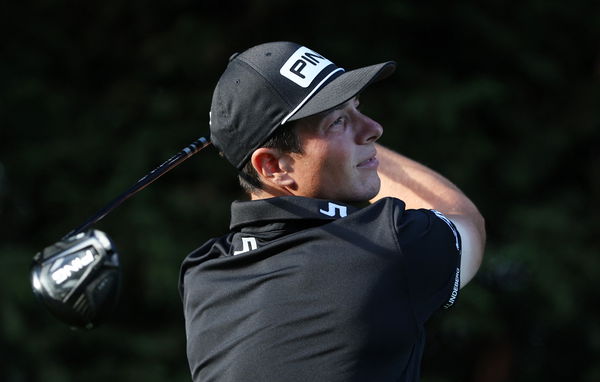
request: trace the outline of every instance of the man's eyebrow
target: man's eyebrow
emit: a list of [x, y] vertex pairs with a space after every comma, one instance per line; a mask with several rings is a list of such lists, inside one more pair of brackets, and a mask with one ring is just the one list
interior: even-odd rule
[[319, 113], [314, 116], [321, 120], [325, 118], [332, 113], [343, 109], [350, 103], [356, 100], [358, 100], [358, 95], [353, 97], [347, 101], [339, 105], [332, 108]]
[[358, 96], [355, 96], [353, 97], [347, 101], [339, 105], [332, 110], [340, 110], [344, 108], [349, 104], [358, 100]]
[[349, 104], [352, 102], [356, 102], [354, 101], [358, 99], [358, 96], [355, 96], [343, 103], [328, 110], [324, 111], [322, 115], [325, 116], [333, 112], [334, 111], [342, 110], [343, 109]]

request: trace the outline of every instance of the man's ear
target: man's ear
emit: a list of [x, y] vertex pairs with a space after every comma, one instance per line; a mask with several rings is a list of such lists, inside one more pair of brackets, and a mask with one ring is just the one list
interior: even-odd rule
[[254, 151], [251, 157], [251, 162], [263, 183], [268, 183], [273, 186], [278, 187], [294, 187], [295, 182], [290, 173], [293, 169], [292, 164], [292, 159], [288, 154], [282, 153], [276, 149], [263, 147]]

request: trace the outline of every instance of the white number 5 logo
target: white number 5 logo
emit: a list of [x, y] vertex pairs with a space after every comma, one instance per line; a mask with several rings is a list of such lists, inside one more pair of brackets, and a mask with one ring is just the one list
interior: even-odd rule
[[329, 202], [328, 205], [329, 210], [327, 211], [326, 211], [322, 209], [318, 210], [323, 214], [332, 217], [336, 215], [336, 211], [339, 211], [339, 216], [343, 218], [343, 217], [347, 216], [347, 207], [345, 206], [338, 205], [331, 202]]
[[233, 255], [237, 255], [251, 251], [257, 249], [257, 242], [255, 238], [253, 237], [248, 237], [246, 238], [242, 238], [242, 250], [236, 251], [234, 251]]

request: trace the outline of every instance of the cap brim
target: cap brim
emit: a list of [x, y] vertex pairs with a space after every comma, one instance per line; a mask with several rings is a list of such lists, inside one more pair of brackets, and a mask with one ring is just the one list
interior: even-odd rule
[[293, 115], [287, 121], [293, 121], [323, 112], [345, 103], [361, 92], [372, 83], [390, 76], [396, 70], [396, 63], [391, 61], [357, 69], [343, 73], [325, 85]]

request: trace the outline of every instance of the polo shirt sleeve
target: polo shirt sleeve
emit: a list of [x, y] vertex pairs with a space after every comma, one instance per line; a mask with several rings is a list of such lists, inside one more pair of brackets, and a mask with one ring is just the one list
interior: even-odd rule
[[460, 283], [460, 264], [461, 242], [460, 235], [453, 223], [440, 212], [433, 210], [419, 209], [421, 210], [404, 210], [397, 213], [396, 224], [398, 241], [403, 258], [405, 272], [404, 276], [407, 282], [415, 312], [420, 319], [425, 320], [435, 311], [441, 308], [448, 308], [454, 304], [458, 295]]

